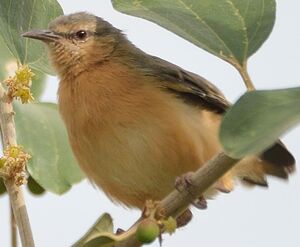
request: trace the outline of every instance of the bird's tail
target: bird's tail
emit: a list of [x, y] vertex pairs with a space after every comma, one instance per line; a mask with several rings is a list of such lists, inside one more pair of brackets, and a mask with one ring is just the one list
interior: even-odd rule
[[222, 177], [216, 185], [217, 189], [225, 192], [229, 192], [233, 189], [234, 179], [238, 178], [243, 184], [248, 185], [258, 185], [266, 187], [268, 186], [267, 179], [267, 175], [274, 176], [283, 179], [288, 179], [289, 174], [295, 171], [295, 160], [292, 154], [290, 153], [282, 142], [278, 141], [277, 143], [272, 146], [264, 152], [258, 157], [254, 156], [247, 157], [241, 160], [235, 167]]

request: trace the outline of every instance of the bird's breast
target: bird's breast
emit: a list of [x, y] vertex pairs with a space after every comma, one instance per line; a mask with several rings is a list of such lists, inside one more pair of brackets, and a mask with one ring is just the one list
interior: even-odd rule
[[203, 112], [187, 104], [153, 85], [125, 79], [117, 81], [112, 79], [104, 81], [92, 77], [82, 82], [77, 82], [75, 89], [68, 85], [61, 85], [59, 92], [59, 108], [67, 128], [71, 145], [75, 155], [83, 171], [111, 197], [129, 206], [143, 207], [145, 200], [150, 199], [159, 200], [173, 188], [175, 178], [185, 172], [196, 169], [212, 156], [218, 149], [216, 138], [217, 127], [203, 119]]

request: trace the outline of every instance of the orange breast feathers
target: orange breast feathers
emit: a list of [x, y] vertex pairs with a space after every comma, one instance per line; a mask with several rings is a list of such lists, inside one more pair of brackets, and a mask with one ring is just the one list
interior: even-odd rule
[[146, 199], [160, 199], [173, 189], [175, 178], [183, 173], [196, 170], [221, 149], [217, 139], [218, 128], [220, 121], [220, 116], [186, 104], [180, 99], [156, 87], [153, 83], [144, 81], [140, 82], [138, 76], [128, 74], [126, 70], [127, 77], [122, 77], [122, 70], [117, 73], [109, 73], [111, 67], [107, 66], [100, 77], [96, 74], [80, 75], [86, 79], [80, 77], [75, 81], [62, 81], [59, 90], [59, 102], [60, 110], [67, 127], [72, 147], [81, 167], [92, 181], [98, 185], [111, 197], [129, 206], [143, 207]]

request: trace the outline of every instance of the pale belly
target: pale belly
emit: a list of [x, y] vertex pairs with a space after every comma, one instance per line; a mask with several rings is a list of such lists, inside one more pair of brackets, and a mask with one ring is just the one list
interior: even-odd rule
[[216, 143], [216, 138], [209, 128], [203, 121], [203, 116], [199, 115], [187, 116], [184, 118], [173, 119], [168, 115], [163, 118], [155, 119], [147, 123], [138, 121], [132, 124], [120, 124], [116, 126], [103, 127], [102, 130], [71, 135], [72, 147], [81, 167], [88, 177], [100, 187], [112, 200], [123, 203], [127, 206], [131, 206], [142, 208], [146, 199], [160, 200], [174, 188], [174, 184], [175, 178], [189, 171], [194, 171], [202, 165], [220, 149]]

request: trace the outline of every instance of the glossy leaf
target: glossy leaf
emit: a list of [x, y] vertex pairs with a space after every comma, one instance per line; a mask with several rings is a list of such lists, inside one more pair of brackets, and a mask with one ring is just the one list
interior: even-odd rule
[[24, 146], [27, 152], [31, 154], [32, 158], [27, 167], [30, 174], [42, 187], [49, 191], [59, 194], [63, 193], [70, 189], [72, 184], [79, 182], [83, 177], [83, 176], [73, 156], [69, 145], [65, 128], [57, 110], [55, 104], [45, 103], [35, 103], [23, 105], [17, 103], [13, 106], [16, 113], [15, 118], [17, 133], [18, 144]]
[[40, 42], [30, 39], [21, 38], [21, 34], [32, 29], [43, 29], [47, 28], [49, 22], [63, 13], [62, 9], [56, 0], [1, 0], [0, 11], [0, 33], [5, 43], [13, 55], [22, 63], [28, 63], [33, 68], [49, 74], [53, 74], [48, 62], [45, 45]]
[[269, 35], [273, 27], [275, 18], [275, 0], [200, 0], [112, 0], [113, 6], [118, 10], [125, 13], [143, 18], [154, 22], [186, 39], [198, 46], [219, 57], [235, 65], [238, 64], [243, 65], [247, 58], [250, 56], [259, 48]]
[[279, 137], [300, 121], [300, 88], [292, 88], [290, 89], [255, 91], [246, 93], [237, 101], [225, 115], [221, 126], [220, 137], [221, 142], [226, 153], [233, 158], [240, 158], [246, 155], [259, 153], [271, 146]]

